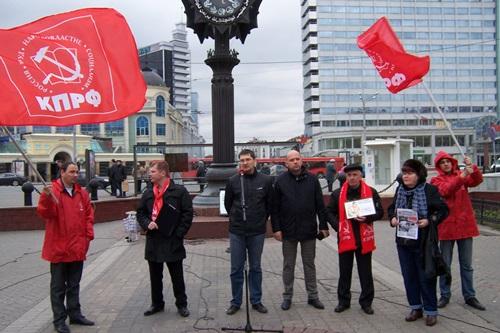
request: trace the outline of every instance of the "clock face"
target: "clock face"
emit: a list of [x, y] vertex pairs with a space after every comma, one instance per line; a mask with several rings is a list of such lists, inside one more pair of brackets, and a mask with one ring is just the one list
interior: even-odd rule
[[241, 14], [248, 4], [248, 0], [196, 0], [195, 2], [197, 6], [200, 11], [206, 18], [219, 23], [227, 23], [235, 20]]

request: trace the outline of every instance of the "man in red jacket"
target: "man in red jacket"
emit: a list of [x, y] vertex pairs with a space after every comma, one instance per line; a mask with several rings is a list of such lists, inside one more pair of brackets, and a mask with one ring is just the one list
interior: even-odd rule
[[[460, 171], [457, 161], [444, 151], [439, 151], [434, 161], [438, 176], [432, 178], [430, 183], [437, 187], [449, 208], [449, 215], [438, 227], [438, 232], [442, 254], [447, 264], [451, 266], [454, 243], [457, 243], [459, 259], [462, 291], [466, 304], [479, 310], [485, 310], [485, 307], [476, 299], [473, 284], [472, 254], [473, 244], [473, 238], [479, 234], [472, 206], [468, 193], [468, 188], [478, 186], [483, 180], [482, 174], [476, 165], [473, 165], [469, 157], [464, 158], [465, 169]], [[440, 281], [441, 296], [438, 303], [438, 308], [444, 308], [449, 302], [451, 295], [451, 280], [448, 284], [442, 275]]]
[[[79, 291], [83, 265], [90, 242], [94, 237], [93, 225], [94, 221], [94, 215], [88, 193], [77, 184], [78, 172], [77, 165], [73, 162], [65, 162], [61, 168], [61, 177], [53, 181], [51, 186], [44, 187], [36, 212], [45, 220], [46, 228], [45, 237], [42, 252], [42, 258], [50, 262], [50, 271], [51, 275], [50, 290], [51, 303], [54, 317], [53, 323], [56, 331], [60, 333], [69, 333], [70, 329], [65, 322], [68, 315], [72, 324], [91, 326], [95, 323], [87, 319], [82, 315], [79, 300]], [[66, 297], [66, 308], [64, 303]]]

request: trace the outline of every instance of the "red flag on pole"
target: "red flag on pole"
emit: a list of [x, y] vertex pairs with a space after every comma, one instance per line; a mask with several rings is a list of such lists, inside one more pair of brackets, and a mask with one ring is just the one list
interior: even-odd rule
[[123, 118], [140, 110], [145, 102], [146, 86], [140, 68], [136, 44], [131, 31], [124, 17], [114, 9], [102, 8], [88, 8], [46, 17], [30, 23], [7, 30], [0, 30], [0, 99], [2, 103], [0, 111], [0, 125], [45, 125], [64, 126], [87, 123], [107, 122]]
[[420, 57], [407, 53], [389, 23], [386, 17], [382, 17], [367, 30], [357, 37], [357, 41], [358, 47], [364, 50], [371, 59], [375, 67], [383, 79], [388, 90], [394, 94], [402, 90], [417, 84], [421, 82], [422, 77], [426, 75], [429, 70], [430, 64], [430, 60], [429, 56]]

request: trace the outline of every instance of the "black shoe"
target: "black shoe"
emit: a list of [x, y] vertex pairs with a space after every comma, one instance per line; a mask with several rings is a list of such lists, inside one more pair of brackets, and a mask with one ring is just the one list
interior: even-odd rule
[[310, 299], [309, 301], [308, 299], [308, 304], [312, 306], [317, 309], [323, 309], [325, 308], [322, 302], [318, 299]]
[[483, 311], [487, 309], [476, 299], [478, 298], [473, 297], [466, 300], [465, 303], [474, 308], [478, 310], [479, 310]]
[[69, 319], [70, 324], [80, 325], [87, 326], [92, 326], [95, 324], [94, 322], [89, 320], [83, 316], [78, 316], [80, 317], [70, 318], [70, 321]]
[[252, 308], [257, 311], [261, 313], [267, 313], [268, 311], [266, 307], [261, 303], [256, 303], [258, 304], [252, 304]]
[[350, 305], [338, 304], [337, 307], [335, 307], [334, 311], [338, 313], [340, 313], [350, 308]]
[[63, 323], [54, 324], [54, 329], [59, 333], [70, 333], [70, 329], [69, 328], [66, 324], [65, 322], [61, 322]]
[[449, 303], [450, 299], [446, 297], [441, 296], [438, 302], [437, 306], [438, 308], [442, 308], [447, 307], [445, 306]]
[[152, 305], [151, 307], [147, 309], [144, 313], [144, 316], [150, 316], [156, 313], [164, 311], [164, 306], [156, 306]]
[[362, 308], [363, 312], [369, 315], [373, 315], [374, 313], [374, 311], [371, 305], [367, 305], [369, 306], [362, 306]]
[[187, 307], [180, 307], [179, 309], [178, 307], [178, 312], [180, 316], [184, 317], [188, 317], [190, 314], [189, 309], [188, 311]]
[[239, 311], [240, 309], [240, 307], [233, 305], [232, 305], [226, 310], [226, 314], [228, 315], [232, 315]]
[[435, 315], [430, 315], [426, 316], [425, 322], [426, 326], [434, 326], [437, 322], [437, 316]]
[[285, 311], [289, 310], [291, 306], [291, 302], [292, 303], [290, 299], [287, 299], [283, 300], [283, 301], [281, 305], [281, 309]]

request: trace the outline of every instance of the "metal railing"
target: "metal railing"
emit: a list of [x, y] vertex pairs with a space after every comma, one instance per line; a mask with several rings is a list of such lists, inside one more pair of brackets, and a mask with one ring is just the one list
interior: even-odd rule
[[491, 201], [480, 199], [472, 199], [472, 204], [475, 212], [476, 218], [479, 224], [491, 223], [500, 226], [500, 202]]

